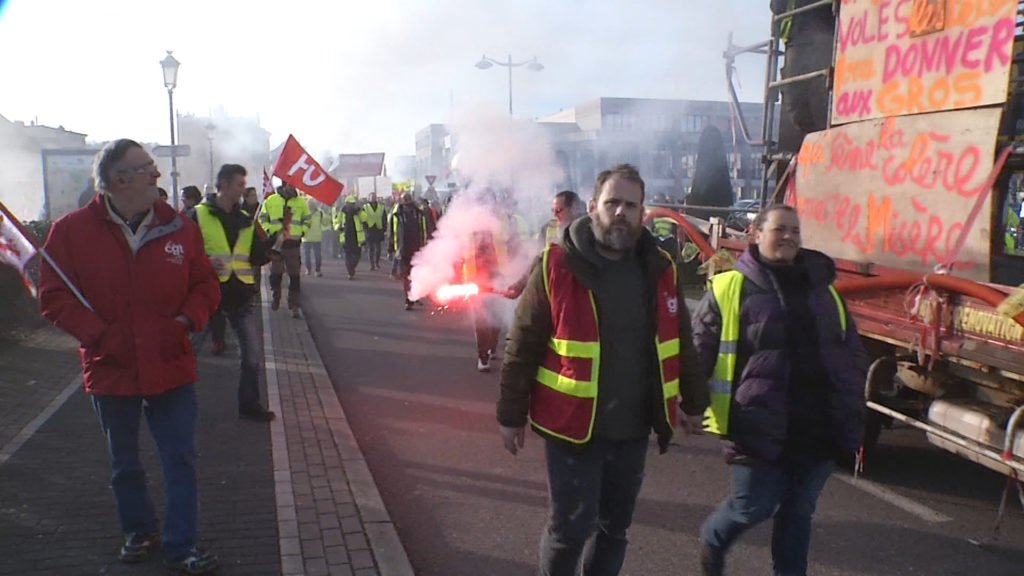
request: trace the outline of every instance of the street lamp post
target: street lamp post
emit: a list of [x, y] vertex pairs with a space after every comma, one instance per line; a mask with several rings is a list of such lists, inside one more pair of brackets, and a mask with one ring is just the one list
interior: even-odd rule
[[495, 65], [508, 68], [508, 99], [509, 115], [513, 116], [512, 95], [512, 69], [524, 66], [530, 70], [538, 72], [544, 69], [544, 65], [540, 64], [536, 57], [526, 61], [518, 62], [513, 62], [511, 54], [509, 54], [506, 62], [491, 58], [485, 55], [475, 65], [478, 69], [485, 70]]
[[161, 62], [165, 87], [167, 88], [169, 101], [170, 132], [171, 144], [171, 171], [173, 198], [173, 205], [177, 210], [179, 198], [178, 175], [176, 161], [176, 137], [175, 114], [173, 99], [173, 91], [176, 86], [177, 75], [180, 64], [173, 56], [171, 51], [167, 51], [167, 55]]
[[209, 153], [209, 161], [210, 177], [209, 182], [212, 189], [216, 189], [214, 178], [214, 157], [213, 146], [214, 134], [216, 130], [216, 126], [211, 121], [206, 124], [205, 128], [207, 133]]

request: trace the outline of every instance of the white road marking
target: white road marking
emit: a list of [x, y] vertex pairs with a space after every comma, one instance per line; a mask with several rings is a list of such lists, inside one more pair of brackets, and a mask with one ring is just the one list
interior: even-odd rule
[[835, 474], [834, 477], [853, 487], [878, 498], [928, 523], [935, 523], [950, 522], [952, 518], [909, 498], [899, 494], [878, 484], [862, 478], [855, 479], [847, 474]]
[[80, 374], [70, 382], [68, 386], [55, 397], [34, 419], [27, 424], [9, 441], [0, 449], [0, 466], [12, 457], [22, 445], [26, 443], [66, 401], [74, 392], [82, 387], [82, 377]]

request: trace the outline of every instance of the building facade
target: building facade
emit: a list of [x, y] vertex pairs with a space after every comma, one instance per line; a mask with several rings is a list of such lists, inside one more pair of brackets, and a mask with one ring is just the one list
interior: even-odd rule
[[447, 184], [451, 172], [450, 168], [454, 154], [452, 136], [447, 126], [440, 124], [431, 124], [416, 133], [416, 157], [414, 190], [419, 193], [429, 187], [427, 180], [428, 176], [434, 177], [435, 181], [433, 187], [438, 188]]
[[[19, 218], [25, 220], [44, 219], [46, 214], [48, 184], [52, 197], [60, 187], [60, 196], [74, 199], [68, 200], [69, 210], [77, 207], [77, 198], [84, 191], [89, 189], [92, 158], [95, 151], [87, 146], [85, 134], [68, 131], [62, 126], [52, 127], [18, 121], [11, 121], [0, 115], [0, 199]], [[50, 183], [46, 182], [47, 166], [52, 177]], [[49, 151], [64, 151], [60, 155]]]
[[[601, 170], [620, 163], [629, 163], [637, 166], [644, 178], [649, 196], [663, 196], [669, 200], [682, 201], [690, 190], [695, 170], [698, 142], [702, 131], [709, 126], [715, 126], [722, 134], [736, 199], [757, 197], [762, 170], [760, 151], [746, 144], [738, 124], [733, 120], [730, 103], [717, 101], [601, 98], [538, 120], [548, 131], [556, 156], [565, 174], [564, 186], [587, 195], [591, 194], [594, 181]], [[764, 113], [760, 104], [742, 103], [741, 110], [748, 126], [759, 126]]]
[[[268, 162], [270, 155], [270, 133], [260, 126], [258, 118], [235, 117], [222, 113], [216, 113], [211, 116], [179, 115], [178, 120], [178, 143], [190, 146], [190, 156], [177, 158], [179, 189], [188, 185], [193, 185], [213, 191], [216, 172], [221, 165], [230, 163], [239, 164], [246, 168], [248, 185], [260, 189], [263, 168], [271, 169]], [[159, 158], [159, 165], [162, 175], [159, 185], [170, 192], [172, 188], [170, 158]]]
[[[558, 188], [575, 190], [585, 197], [590, 196], [597, 174], [602, 170], [620, 163], [629, 163], [638, 167], [645, 180], [649, 197], [661, 197], [673, 201], [682, 201], [690, 191], [695, 170], [698, 142], [702, 131], [709, 126], [716, 126], [722, 135], [736, 199], [758, 198], [763, 168], [760, 149], [747, 145], [738, 124], [733, 118], [730, 102], [719, 101], [615, 98], [601, 98], [536, 120], [546, 133], [564, 177]], [[458, 149], [445, 125], [433, 124], [416, 133], [416, 181], [421, 187], [427, 174], [437, 175], [436, 189], [447, 186], [451, 163]], [[763, 108], [761, 104], [743, 102], [739, 107], [749, 128], [755, 132], [762, 122]]]

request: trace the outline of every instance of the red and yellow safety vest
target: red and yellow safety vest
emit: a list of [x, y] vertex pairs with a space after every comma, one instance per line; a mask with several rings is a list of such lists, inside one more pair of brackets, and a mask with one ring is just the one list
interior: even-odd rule
[[[564, 248], [552, 243], [543, 252], [544, 285], [550, 304], [553, 328], [545, 356], [537, 371], [531, 394], [530, 418], [533, 426], [542, 433], [577, 444], [583, 444], [591, 439], [594, 427], [599, 389], [598, 382], [601, 356], [598, 315], [593, 293], [577, 280], [565, 263]], [[680, 350], [678, 306], [686, 305], [678, 300], [677, 271], [673, 262], [658, 279], [656, 292], [657, 304], [657, 332], [655, 342], [659, 363], [665, 422], [671, 430], [675, 429], [676, 418], [675, 399], [679, 394]]]

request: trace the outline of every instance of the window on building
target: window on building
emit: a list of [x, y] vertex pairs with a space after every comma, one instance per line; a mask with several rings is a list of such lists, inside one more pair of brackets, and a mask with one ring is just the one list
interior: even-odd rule
[[654, 178], [663, 179], [671, 178], [671, 158], [668, 152], [664, 150], [658, 150], [653, 153], [651, 158], [652, 172]]

